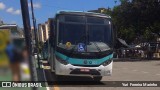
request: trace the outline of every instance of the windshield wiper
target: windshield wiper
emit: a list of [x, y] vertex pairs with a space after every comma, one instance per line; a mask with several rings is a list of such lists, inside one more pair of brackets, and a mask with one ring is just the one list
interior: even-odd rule
[[[100, 53], [103, 52], [102, 50], [97, 43], [105, 44], [108, 48], [105, 49], [109, 50], [110, 50], [110, 48], [108, 44], [101, 42], [90, 42], [93, 43], [95, 45], [97, 49]], [[105, 51], [106, 51], [107, 50], [105, 50]]]
[[96, 47], [100, 53], [101, 51], [102, 53], [102, 51], [99, 46], [98, 46], [96, 42], [92, 42]]

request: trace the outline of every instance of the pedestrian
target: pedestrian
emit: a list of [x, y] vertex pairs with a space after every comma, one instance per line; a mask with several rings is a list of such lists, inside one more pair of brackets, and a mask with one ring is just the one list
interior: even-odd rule
[[22, 51], [23, 61], [23, 62], [28, 63], [29, 58], [27, 57], [29, 57], [27, 49], [27, 47], [24, 47]]
[[6, 52], [9, 60], [11, 72], [12, 72], [12, 77], [13, 81], [20, 81], [20, 66], [21, 58], [20, 51], [19, 53], [14, 44], [9, 41], [7, 43]]
[[23, 60], [20, 65], [21, 68], [20, 69], [21, 80], [24, 81], [29, 81], [30, 79], [30, 72], [28, 62], [29, 58], [27, 57], [29, 57], [28, 52], [26, 47], [24, 47], [22, 51], [22, 54]]

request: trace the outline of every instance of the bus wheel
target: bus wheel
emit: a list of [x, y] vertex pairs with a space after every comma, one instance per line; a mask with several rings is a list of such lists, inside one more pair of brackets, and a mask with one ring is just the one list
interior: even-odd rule
[[96, 76], [92, 78], [94, 79], [92, 80], [97, 81], [101, 81], [102, 77], [103, 76]]

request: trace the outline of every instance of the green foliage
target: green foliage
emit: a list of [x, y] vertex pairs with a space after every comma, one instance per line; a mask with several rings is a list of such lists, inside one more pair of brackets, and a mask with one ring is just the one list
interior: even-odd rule
[[[118, 37], [120, 37], [124, 39], [128, 42], [130, 43], [136, 38], [143, 37], [145, 40], [142, 41], [152, 41], [154, 39], [152, 34], [154, 33], [158, 35], [160, 32], [160, 2], [157, 2], [160, 0], [120, 0], [121, 4], [119, 5], [114, 7], [112, 11], [109, 11], [109, 15], [111, 15], [115, 28], [116, 29], [118, 33]], [[106, 14], [108, 14], [107, 12]]]
[[143, 35], [146, 40], [152, 39], [151, 38], [151, 33], [152, 33], [150, 29], [150, 28], [147, 27], [146, 30], [145, 30]]
[[119, 31], [119, 36], [124, 39], [129, 41], [133, 41], [135, 37], [135, 31], [134, 27], [131, 27], [127, 28], [121, 28]]

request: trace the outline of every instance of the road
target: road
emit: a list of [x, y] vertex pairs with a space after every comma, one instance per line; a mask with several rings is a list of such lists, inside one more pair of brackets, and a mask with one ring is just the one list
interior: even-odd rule
[[[134, 62], [114, 62], [113, 71], [113, 72], [112, 76], [103, 77], [102, 82], [107, 81], [160, 81], [160, 61], [138, 61]], [[52, 85], [51, 83], [50, 88], [51, 86], [50, 90], [160, 90], [160, 88], [156, 87], [124, 87], [98, 87], [94, 86], [90, 87], [87, 87], [87, 85], [79, 87], [69, 86], [71, 87], [64, 87], [60, 85]], [[51, 81], [55, 79], [54, 74], [50, 72], [49, 68], [45, 70], [46, 74], [47, 80]], [[86, 77], [84, 78], [80, 77], [63, 77], [63, 79], [72, 80], [89, 80], [92, 78]], [[46, 67], [45, 65], [44, 67]]]

